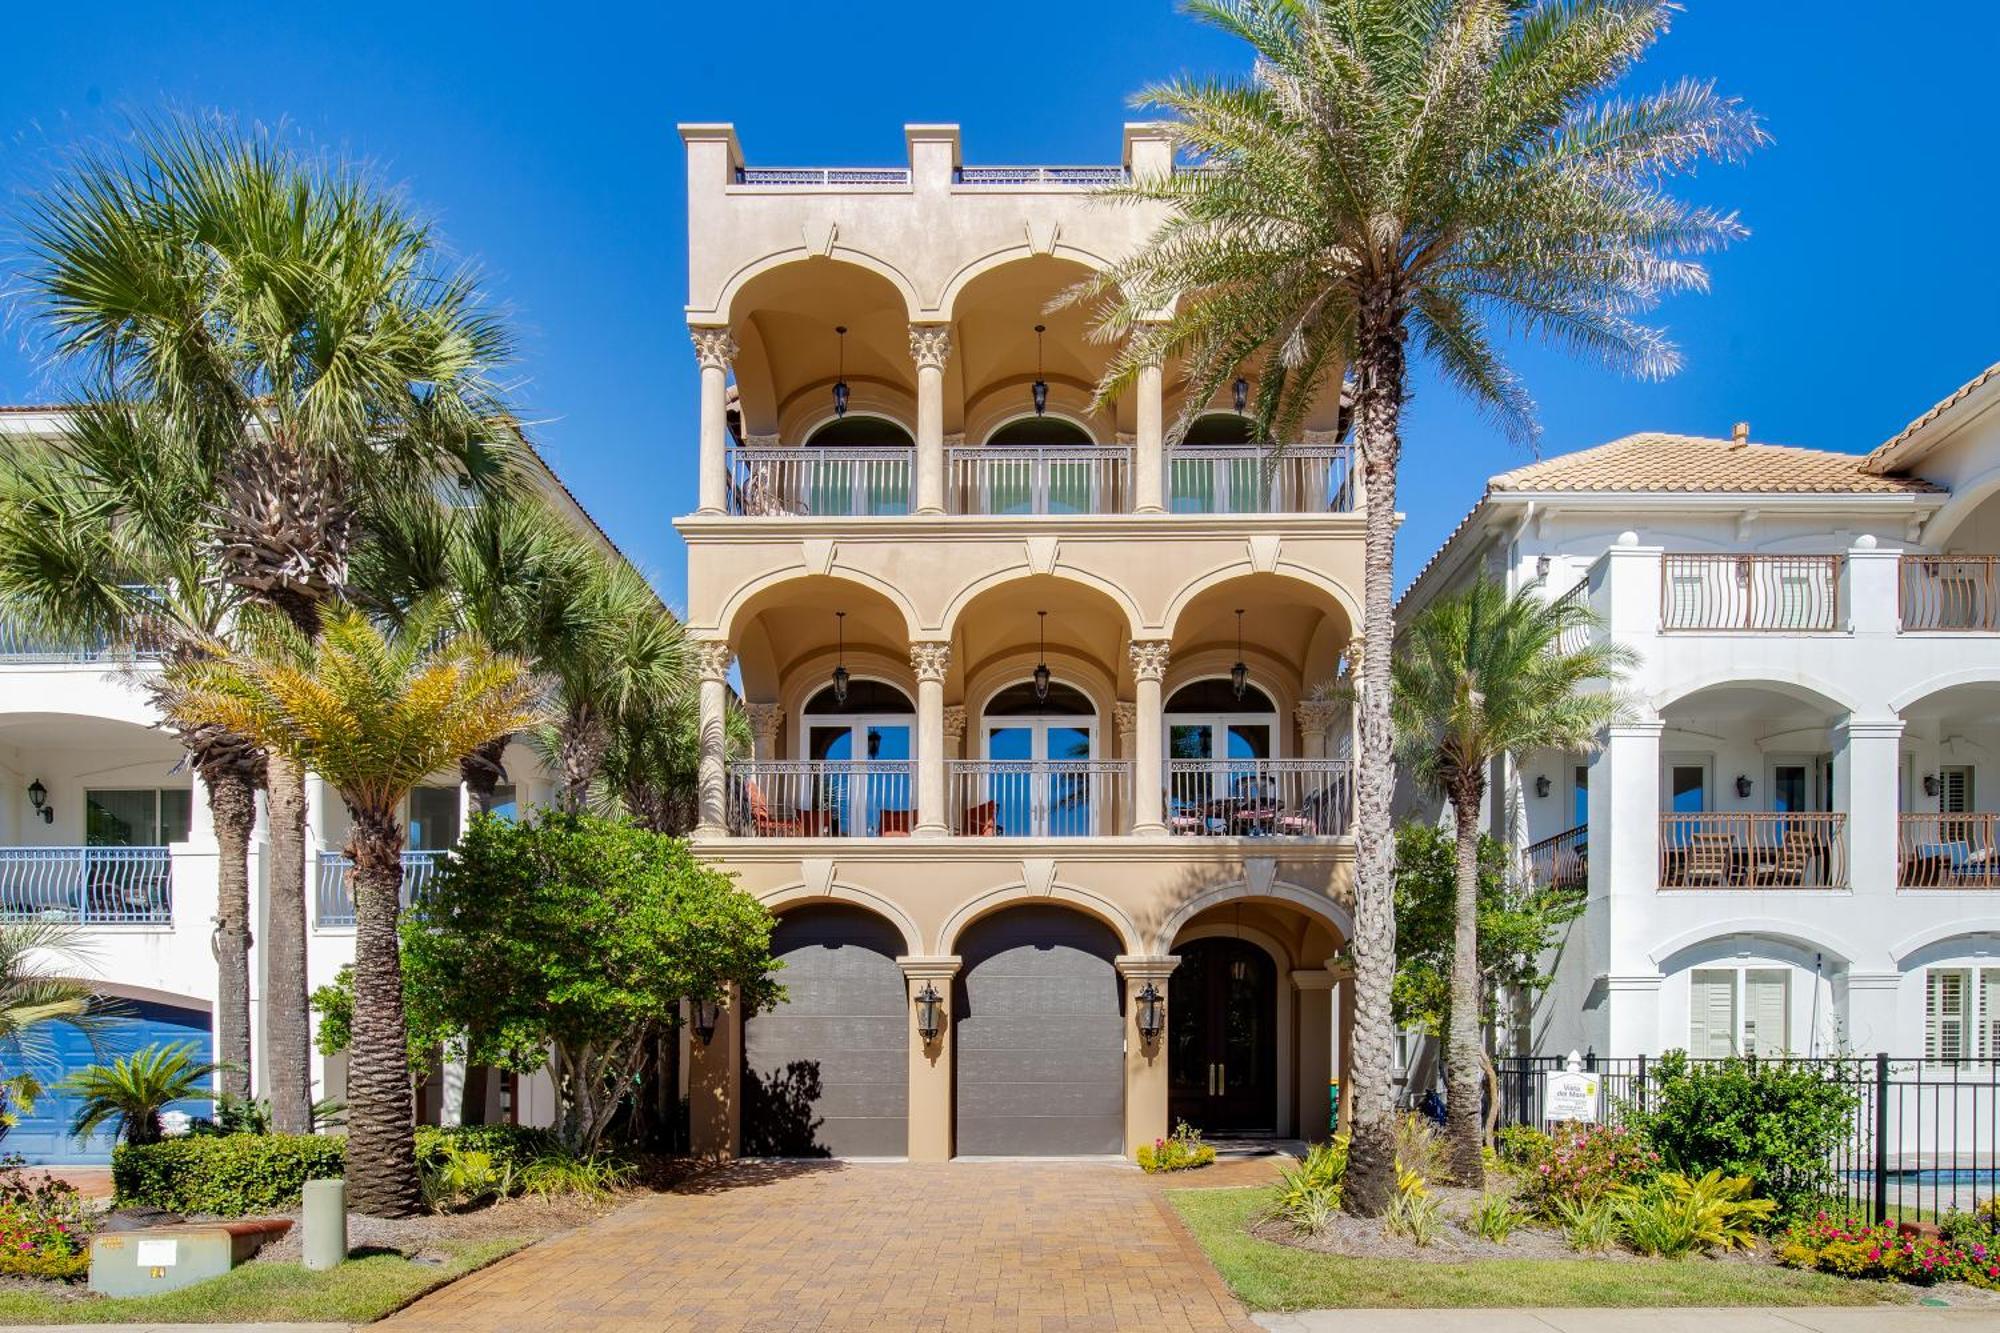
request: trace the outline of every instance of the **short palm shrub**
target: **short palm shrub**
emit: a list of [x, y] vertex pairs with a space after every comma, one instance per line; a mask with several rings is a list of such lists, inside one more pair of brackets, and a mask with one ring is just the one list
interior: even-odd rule
[[1467, 1227], [1475, 1236], [1493, 1243], [1504, 1244], [1516, 1229], [1528, 1219], [1525, 1210], [1508, 1195], [1486, 1191], [1476, 1202], [1467, 1217]]
[[1642, 1254], [1675, 1259], [1712, 1249], [1748, 1247], [1776, 1209], [1772, 1200], [1749, 1198], [1752, 1184], [1748, 1177], [1726, 1177], [1713, 1170], [1697, 1179], [1675, 1172], [1664, 1173], [1644, 1185], [1625, 1189], [1612, 1199], [1619, 1229], [1627, 1244]]
[[499, 1164], [491, 1153], [447, 1142], [436, 1157], [419, 1162], [421, 1192], [427, 1206], [441, 1212], [507, 1196], [514, 1191], [514, 1178], [511, 1166]]
[[235, 1134], [223, 1136], [193, 1135], [152, 1143], [119, 1145], [112, 1154], [112, 1178], [118, 1206], [152, 1206], [174, 1213], [231, 1216], [283, 1210], [298, 1206], [305, 1181], [345, 1176], [345, 1139], [336, 1136]]
[[1200, 1132], [1181, 1120], [1170, 1137], [1156, 1139], [1152, 1145], [1141, 1145], [1136, 1157], [1141, 1168], [1150, 1173], [1168, 1172], [1198, 1168], [1212, 1164], [1216, 1157], [1215, 1147], [1203, 1142]]
[[1346, 1169], [1348, 1140], [1343, 1134], [1330, 1142], [1314, 1143], [1300, 1163], [1281, 1169], [1280, 1180], [1274, 1188], [1270, 1215], [1285, 1218], [1302, 1234], [1317, 1234], [1325, 1229], [1339, 1209], [1341, 1184]]
[[141, 1145], [159, 1142], [163, 1136], [161, 1113], [174, 1102], [211, 1097], [211, 1077], [221, 1066], [196, 1060], [193, 1042], [170, 1045], [149, 1045], [127, 1057], [81, 1069], [57, 1086], [81, 1098], [70, 1132], [81, 1141], [107, 1122], [117, 1121], [119, 1139], [128, 1144]]
[[1522, 1172], [1522, 1195], [1528, 1207], [1539, 1216], [1559, 1222], [1561, 1205], [1593, 1203], [1648, 1179], [1659, 1169], [1660, 1157], [1641, 1135], [1624, 1126], [1573, 1125], [1562, 1125], [1552, 1137], [1540, 1160]]

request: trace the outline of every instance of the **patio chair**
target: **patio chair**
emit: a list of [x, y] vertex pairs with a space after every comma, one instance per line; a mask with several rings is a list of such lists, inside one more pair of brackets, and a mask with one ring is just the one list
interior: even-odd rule
[[813, 811], [795, 811], [784, 817], [774, 815], [758, 783], [753, 779], [744, 782], [745, 800], [750, 812], [753, 835], [759, 837], [804, 837], [817, 836], [826, 831], [827, 822], [821, 813]]
[[912, 835], [916, 819], [915, 811], [907, 809], [894, 810], [885, 809], [878, 812], [876, 833], [878, 837], [908, 837]]
[[961, 815], [960, 836], [995, 837], [1003, 835], [998, 820], [998, 801], [991, 800], [965, 808]]
[[1794, 828], [1785, 831], [1778, 846], [1760, 852], [1753, 866], [1753, 882], [1760, 887], [1801, 887], [1807, 882], [1817, 841], [1810, 830]]
[[1734, 839], [1728, 833], [1696, 832], [1688, 837], [1685, 882], [1690, 885], [1726, 886], [1731, 879], [1735, 849]]

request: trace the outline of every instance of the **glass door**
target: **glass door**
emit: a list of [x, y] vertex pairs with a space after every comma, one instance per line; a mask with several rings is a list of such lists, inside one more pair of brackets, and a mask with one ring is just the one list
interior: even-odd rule
[[1276, 1129], [1276, 969], [1269, 955], [1254, 945], [1237, 939], [1211, 938], [1185, 943], [1177, 951], [1182, 961], [1169, 979], [1169, 1095], [1171, 1116], [1207, 1133], [1268, 1133]]
[[1081, 764], [1095, 757], [1095, 720], [1059, 718], [1055, 719], [1016, 719], [988, 723], [985, 736], [986, 758], [993, 763], [987, 774], [988, 798], [997, 804], [999, 827], [1009, 835], [1052, 837], [1083, 836], [1097, 832], [1094, 775]]
[[1271, 806], [1279, 797], [1274, 779], [1260, 762], [1274, 757], [1275, 717], [1197, 716], [1177, 715], [1167, 719], [1167, 755], [1170, 762], [1169, 818], [1173, 826], [1221, 834], [1232, 832], [1232, 821], [1245, 812]]
[[[808, 758], [820, 762], [810, 791], [801, 794], [807, 804], [830, 823], [825, 836], [863, 836], [891, 825], [903, 829], [913, 805], [907, 762], [913, 757], [912, 728], [907, 720], [893, 719], [855, 719], [829, 723], [809, 720], [807, 731]], [[853, 761], [903, 761], [903, 768], [877, 769]]]

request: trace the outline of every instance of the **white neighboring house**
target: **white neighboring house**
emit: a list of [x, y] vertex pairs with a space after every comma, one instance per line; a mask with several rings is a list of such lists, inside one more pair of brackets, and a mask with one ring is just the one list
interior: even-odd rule
[[1587, 885], [1588, 905], [1557, 949], [1555, 977], [1514, 1048], [1547, 1055], [1587, 1049], [1604, 1056], [1875, 1053], [1939, 1059], [2000, 1057], [2000, 493], [2000, 366], [1991, 367], [1867, 456], [1751, 443], [1740, 425], [1731, 440], [1642, 434], [1501, 474], [1404, 595], [1398, 621], [1483, 572], [1509, 587], [1588, 599], [1609, 635], [1643, 659], [1627, 681], [1633, 712], [1594, 755], [1516, 755], [1495, 774], [1491, 829], [1524, 849], [1526, 870], [1541, 880]]
[[[106, 1058], [156, 1042], [194, 1042], [202, 1059], [212, 1058], [217, 973], [211, 942], [217, 903], [216, 847], [206, 798], [171, 735], [158, 730], [140, 679], [155, 667], [147, 658], [49, 645], [0, 620], [0, 919], [44, 918], [80, 923], [86, 977], [94, 988], [126, 1003], [104, 1041]], [[327, 984], [353, 957], [353, 920], [344, 847], [349, 819], [337, 792], [315, 778], [309, 784], [307, 901], [309, 988]], [[437, 774], [407, 804], [406, 892], [419, 887], [443, 850], [455, 844], [470, 806], [454, 771]], [[103, 1162], [112, 1147], [107, 1134], [79, 1144], [67, 1135], [71, 1099], [50, 1094], [0, 1140], [0, 1149], [36, 1161]], [[522, 1081], [502, 1077], [488, 1085], [488, 1118], [545, 1122], [554, 1110], [545, 1077]], [[527, 748], [516, 743], [504, 757], [511, 783], [500, 794], [515, 809], [542, 803], [551, 791], [547, 775]], [[55, 408], [0, 408], [0, 449], [58, 437], [64, 420]], [[252, 944], [253, 1077], [257, 1096], [268, 1095], [265, 1061], [265, 951]], [[251, 849], [252, 941], [265, 938], [268, 903], [264, 858], [266, 829], [261, 802]], [[537, 459], [543, 492], [579, 527], [615, 549], [546, 466]], [[60, 1033], [57, 1067], [35, 1070], [45, 1083], [97, 1059], [83, 1038]], [[315, 1098], [345, 1096], [345, 1057], [313, 1057]], [[449, 1077], [426, 1083], [419, 1118], [436, 1123]], [[182, 1108], [205, 1114], [206, 1103]]]

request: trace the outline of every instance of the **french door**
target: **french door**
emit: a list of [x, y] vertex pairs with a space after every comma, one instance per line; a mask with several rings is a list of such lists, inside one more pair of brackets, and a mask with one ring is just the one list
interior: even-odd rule
[[909, 762], [913, 757], [913, 729], [907, 718], [818, 720], [807, 716], [807, 759], [819, 761], [810, 795], [812, 806], [836, 822], [829, 835], [854, 836], [877, 828], [885, 811], [905, 812], [915, 808]]
[[984, 736], [989, 800], [997, 803], [999, 826], [1010, 834], [1045, 837], [1087, 836], [1098, 832], [1099, 815], [1095, 776], [1088, 764], [1096, 755], [1096, 720], [1073, 717], [1023, 718], [987, 722]]
[[1270, 777], [1260, 769], [1259, 761], [1275, 758], [1276, 716], [1168, 714], [1167, 720], [1166, 753], [1169, 761], [1168, 790], [1169, 815], [1177, 821], [1213, 823], [1215, 832], [1228, 832], [1225, 808], [1230, 802], [1255, 801], [1270, 794], [1259, 789]]

